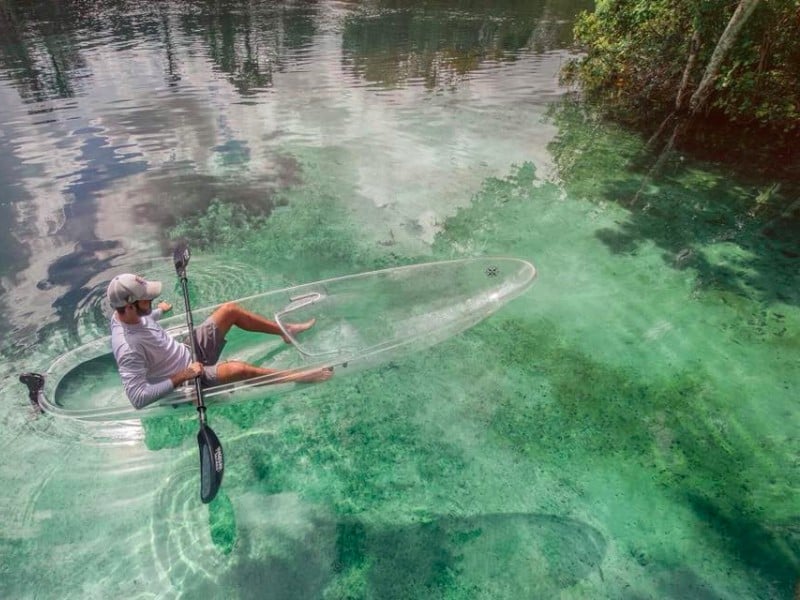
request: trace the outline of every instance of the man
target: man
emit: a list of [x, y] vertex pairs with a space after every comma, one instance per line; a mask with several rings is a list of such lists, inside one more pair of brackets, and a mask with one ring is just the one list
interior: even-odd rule
[[[285, 341], [289, 341], [276, 323], [246, 310], [232, 302], [222, 305], [194, 331], [197, 362], [193, 362], [189, 347], [170, 336], [156, 321], [173, 307], [167, 302], [160, 302], [154, 311], [151, 302], [161, 294], [162, 282], [146, 280], [132, 273], [115, 276], [108, 286], [107, 297], [114, 310], [111, 320], [111, 338], [112, 348], [127, 396], [135, 408], [140, 409], [154, 402], [185, 382], [200, 376], [203, 386], [211, 386], [279, 372], [238, 361], [218, 362], [228, 332], [233, 325], [245, 330], [284, 336]], [[332, 369], [317, 369], [290, 373], [279, 381], [320, 382], [332, 377]], [[288, 332], [293, 335], [312, 327], [314, 319], [307, 322], [289, 325]]]

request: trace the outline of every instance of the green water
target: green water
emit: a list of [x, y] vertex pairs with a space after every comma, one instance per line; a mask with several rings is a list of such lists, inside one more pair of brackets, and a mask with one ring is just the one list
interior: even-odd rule
[[[71, 5], [57, 18], [15, 5], [0, 72], [0, 136], [7, 150], [0, 161], [3, 339], [0, 492], [0, 597], [18, 598], [557, 598], [791, 598], [800, 573], [800, 424], [796, 395], [800, 378], [797, 182], [760, 181], [679, 157], [655, 180], [638, 167], [643, 141], [589, 117], [557, 84], [558, 68], [569, 55], [569, 24], [580, 3], [347, 3], [307, 4]], [[18, 372], [43, 368], [66, 349], [106, 329], [105, 284], [115, 272], [132, 271], [173, 282], [168, 243], [178, 236], [192, 242], [191, 285], [196, 306], [330, 276], [434, 259], [499, 254], [532, 260], [540, 274], [532, 289], [480, 325], [433, 348], [367, 372], [248, 404], [209, 409], [208, 419], [225, 447], [227, 466], [222, 491], [211, 505], [200, 504], [195, 418], [88, 424], [30, 415]], [[86, 394], [102, 393], [105, 381], [86, 381]], [[166, 284], [168, 299], [179, 302], [178, 290]]]

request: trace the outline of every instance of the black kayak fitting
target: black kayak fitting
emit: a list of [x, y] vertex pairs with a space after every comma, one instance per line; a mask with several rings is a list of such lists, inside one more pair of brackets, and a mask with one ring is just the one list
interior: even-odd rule
[[40, 413], [44, 412], [39, 402], [39, 396], [43, 389], [45, 379], [42, 374], [31, 372], [20, 374], [19, 381], [28, 387], [29, 399], [31, 405]]

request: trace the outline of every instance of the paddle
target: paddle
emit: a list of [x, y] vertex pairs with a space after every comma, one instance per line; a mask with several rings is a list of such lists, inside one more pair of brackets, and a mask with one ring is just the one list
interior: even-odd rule
[[[197, 437], [199, 448], [201, 472], [201, 484], [200, 493], [202, 502], [207, 503], [213, 500], [217, 493], [222, 481], [224, 469], [224, 459], [222, 446], [215, 433], [206, 423], [206, 408], [204, 404], [200, 377], [194, 379], [197, 398], [197, 408], [200, 426]], [[174, 249], [173, 258], [176, 271], [181, 283], [184, 299], [187, 323], [189, 334], [192, 362], [196, 361], [196, 352], [194, 344], [194, 329], [188, 290], [188, 282], [186, 274], [186, 269], [190, 256], [189, 247], [185, 244], [180, 244]]]

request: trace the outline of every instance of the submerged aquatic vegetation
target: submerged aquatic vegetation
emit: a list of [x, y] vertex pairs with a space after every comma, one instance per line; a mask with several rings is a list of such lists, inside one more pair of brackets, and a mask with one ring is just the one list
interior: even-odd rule
[[[216, 411], [232, 461], [225, 493], [238, 497], [247, 490], [264, 498], [300, 494], [305, 502], [324, 507], [338, 528], [336, 574], [326, 588], [332, 597], [341, 589], [417, 590], [401, 576], [415, 560], [424, 562], [429, 589], [463, 591], [469, 551], [492, 538], [485, 526], [442, 525], [430, 507], [436, 505], [461, 515], [484, 511], [488, 505], [512, 508], [509, 499], [532, 495], [531, 503], [555, 514], [585, 495], [597, 493], [594, 480], [605, 473], [645, 483], [649, 501], [670, 507], [668, 523], [694, 529], [687, 542], [655, 544], [611, 518], [598, 535], [615, 538], [620, 552], [638, 565], [660, 570], [656, 585], [664, 592], [679, 577], [691, 589], [705, 589], [707, 573], [686, 570], [676, 577], [668, 565], [681, 564], [681, 553], [711, 544], [722, 562], [758, 570], [780, 590], [791, 587], [797, 542], [789, 500], [798, 482], [786, 446], [795, 443], [782, 431], [765, 438], [759, 425], [741, 419], [761, 401], [759, 397], [732, 398], [715, 362], [684, 350], [688, 325], [713, 314], [723, 333], [718, 340], [732, 360], [745, 360], [754, 352], [793, 351], [798, 341], [791, 331], [794, 319], [766, 306], [751, 269], [759, 264], [758, 254], [746, 255], [750, 271], [737, 273], [726, 286], [708, 285], [710, 272], [718, 281], [730, 256], [707, 251], [732, 223], [710, 217], [702, 227], [689, 217], [678, 239], [662, 238], [655, 226], [684, 209], [706, 215], [715, 207], [707, 200], [689, 205], [678, 179], [664, 181], [651, 194], [647, 210], [620, 200], [636, 182], [622, 176], [615, 193], [574, 176], [566, 187], [539, 178], [532, 163], [513, 168], [508, 177], [487, 179], [470, 203], [445, 220], [431, 250], [436, 258], [499, 253], [533, 259], [541, 274], [533, 290], [484, 324], [421, 355], [284, 398], [259, 401]], [[314, 275], [381, 267], [416, 260], [379, 247], [366, 246], [348, 220], [335, 192], [323, 183], [285, 190], [285, 206], [212, 249], [222, 257], [245, 253], [279, 269], [284, 256]], [[212, 537], [223, 552], [243, 542], [232, 504], [213, 513]], [[178, 445], [192, 436], [195, 423], [147, 424], [149, 444]], [[364, 514], [432, 523], [408, 536], [362, 520]], [[556, 569], [542, 585], [548, 592], [584, 582]], [[753, 225], [725, 242], [757, 250], [758, 226]], [[378, 545], [393, 539], [414, 549], [378, 559]], [[725, 187], [715, 180], [710, 185], [749, 206], [742, 186]], [[588, 550], [581, 544], [574, 552], [558, 549], [568, 563], [581, 560]], [[571, 158], [573, 171], [596, 177], [579, 156]], [[635, 291], [656, 284], [661, 292], [641, 302]], [[616, 491], [636, 511], [628, 489]], [[437, 555], [419, 550], [434, 539]], [[748, 342], [744, 349], [725, 347], [737, 340]], [[603, 489], [600, 501], [609, 501], [615, 491]], [[484, 462], [499, 470], [486, 476]], [[526, 581], [518, 572], [511, 588]], [[692, 251], [679, 258], [690, 239]]]
[[[607, 292], [597, 286], [595, 298], [551, 272], [560, 262], [555, 254], [569, 242], [550, 238], [548, 227], [555, 214], [562, 218], [571, 211], [567, 207], [557, 210], [558, 190], [553, 184], [535, 181], [530, 165], [524, 165], [507, 178], [488, 180], [470, 205], [448, 221], [437, 242], [440, 253], [453, 248], [470, 248], [492, 253], [497, 247], [535, 257], [544, 237], [551, 245], [541, 251], [539, 287], [550, 274], [554, 285], [561, 285], [561, 303], [580, 292], [583, 303], [572, 311], [549, 304], [547, 318], [538, 311], [520, 312], [521, 318], [493, 320], [479, 328], [487, 338], [496, 339], [496, 358], [510, 373], [527, 372], [523, 385], [514, 386], [512, 377], [493, 392], [496, 408], [488, 419], [496, 441], [525, 457], [566, 471], [599, 462], [615, 463], [617, 468], [644, 469], [672, 501], [690, 510], [724, 552], [765, 574], [783, 590], [792, 586], [800, 542], [791, 524], [797, 517], [790, 500], [800, 481], [789, 447], [796, 446], [796, 440], [784, 427], [765, 432], [755, 420], [745, 419], [762, 410], [770, 424], [779, 424], [781, 418], [761, 402], [769, 397], [778, 412], [790, 401], [787, 396], [774, 398], [754, 388], [755, 397], [731, 397], [728, 382], [718, 378], [714, 357], [695, 357], [683, 350], [678, 367], [655, 366], [650, 339], [664, 333], [645, 329], [637, 345], [622, 346], [625, 355], [608, 355], [590, 336], [606, 326], [601, 317]], [[717, 350], [746, 362], [750, 356], [797, 356], [799, 339], [785, 323], [787, 317], [768, 303], [779, 301], [796, 304], [796, 274], [777, 248], [760, 244], [764, 225], [775, 215], [737, 229], [731, 241], [749, 250], [746, 270], [740, 267], [724, 286], [717, 285], [728, 268], [724, 261], [705, 251], [738, 217], [710, 203], [713, 193], [688, 203], [689, 190], [699, 187], [676, 176], [647, 197], [650, 209], [630, 207], [606, 226], [597, 218], [597, 248], [583, 241], [588, 268], [610, 274], [607, 286], [616, 289], [629, 277], [622, 266], [609, 269], [621, 251], [632, 260], [646, 261], [648, 239], [675, 250], [689, 241], [704, 256], [685, 265], [664, 260], [660, 270], [679, 281], [685, 269], [694, 280], [692, 287], [668, 291], [685, 297], [680, 306], [689, 319], [707, 318], [713, 312], [727, 329], [718, 339]], [[587, 201], [606, 210], [621, 197], [620, 189], [633, 189], [633, 174], [619, 186], [598, 189], [591, 181], [572, 177], [565, 191], [587, 197]], [[718, 192], [738, 201], [742, 214], [753, 206], [743, 187], [706, 174]], [[620, 295], [615, 301], [629, 311], [650, 311], [656, 319], [660, 310], [673, 309], [670, 296], [649, 298], [647, 307]], [[790, 358], [771, 362], [777, 378], [792, 379]], [[598, 318], [585, 340], [575, 336], [583, 319], [589, 319]], [[688, 223], [677, 236], [663, 227], [677, 217]], [[611, 244], [607, 232], [626, 232], [629, 242], [624, 245]], [[619, 323], [606, 333], [606, 346], [615, 347], [609, 336], [629, 335]], [[578, 157], [571, 169], [590, 162], [592, 156]], [[612, 251], [607, 259], [596, 252], [602, 243]], [[751, 545], [746, 553], [738, 549], [747, 539]], [[768, 279], [771, 287], [764, 289], [759, 282]], [[584, 277], [582, 271], [573, 269], [572, 276]], [[682, 178], [697, 178], [690, 170]], [[713, 209], [721, 218], [709, 218]], [[676, 336], [674, 345], [686, 345]], [[632, 334], [639, 326], [631, 320]], [[679, 315], [665, 316], [674, 322]], [[697, 224], [700, 213], [707, 217]]]
[[208, 506], [209, 516], [209, 526], [212, 541], [223, 554], [230, 554], [234, 547], [236, 540], [236, 528], [235, 515], [232, 503], [228, 495], [222, 490]]

